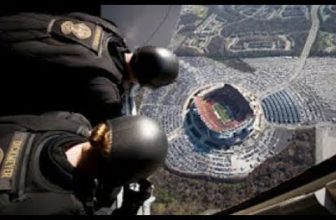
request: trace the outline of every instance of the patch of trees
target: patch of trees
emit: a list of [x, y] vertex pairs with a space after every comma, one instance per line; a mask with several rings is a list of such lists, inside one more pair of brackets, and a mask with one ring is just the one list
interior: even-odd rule
[[181, 46], [174, 51], [177, 56], [201, 56], [200, 52], [196, 49], [191, 47], [185, 46]]
[[192, 24], [197, 20], [197, 16], [193, 14], [184, 14], [186, 15], [181, 15], [180, 18], [180, 24], [184, 24], [184, 25], [188, 24]]
[[238, 183], [233, 183], [213, 182], [201, 179], [196, 179], [181, 177], [174, 174], [164, 169], [160, 170], [157, 175], [152, 177], [152, 180], [155, 185], [155, 192], [156, 200], [153, 204], [152, 210], [153, 214], [195, 214], [203, 212], [209, 209], [225, 209], [238, 204], [276, 186], [285, 181], [303, 172], [314, 164], [315, 157], [314, 153], [315, 135], [315, 129], [301, 130], [295, 131], [293, 141], [280, 153], [276, 156], [267, 160], [259, 166], [244, 180]]

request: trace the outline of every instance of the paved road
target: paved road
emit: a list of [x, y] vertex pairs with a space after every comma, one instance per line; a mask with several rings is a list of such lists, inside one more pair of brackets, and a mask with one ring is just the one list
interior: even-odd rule
[[319, 5], [313, 5], [311, 11], [311, 15], [312, 25], [304, 47], [302, 52], [298, 63], [294, 71], [293, 75], [290, 79], [289, 83], [296, 79], [301, 72], [305, 63], [306, 60], [310, 52], [312, 46], [315, 41], [319, 28], [319, 22], [318, 13]]
[[168, 141], [170, 141], [177, 137], [181, 134], [182, 134], [183, 130], [183, 129], [184, 128], [180, 127], [176, 129], [168, 134], [167, 133]]
[[303, 68], [312, 46], [315, 41], [319, 28], [320, 20], [319, 22], [318, 14], [318, 10], [320, 6], [321, 5], [313, 5], [311, 9], [311, 18], [312, 24], [304, 47], [301, 53], [300, 57], [294, 70], [293, 69], [293, 74], [288, 81], [270, 89], [265, 91], [265, 92], [260, 95], [260, 99], [264, 98], [270, 94], [282, 89], [287, 86], [299, 76], [302, 71]]

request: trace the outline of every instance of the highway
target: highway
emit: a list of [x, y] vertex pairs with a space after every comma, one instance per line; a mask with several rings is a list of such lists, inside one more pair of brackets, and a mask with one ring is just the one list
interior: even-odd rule
[[319, 22], [318, 14], [318, 10], [320, 6], [321, 5], [313, 5], [310, 12], [312, 24], [305, 44], [298, 61], [293, 71], [293, 74], [287, 82], [278, 85], [278, 86], [270, 88], [260, 95], [260, 99], [262, 99], [269, 95], [286, 87], [298, 77], [302, 71], [307, 58], [309, 55], [312, 46], [315, 41], [319, 28], [320, 20]]
[[290, 79], [289, 83], [296, 79], [298, 77], [302, 70], [304, 66], [306, 60], [309, 55], [310, 51], [312, 46], [315, 41], [319, 28], [319, 22], [318, 13], [319, 5], [313, 5], [311, 11], [311, 15], [312, 25], [307, 38], [305, 45], [303, 49], [299, 60], [294, 71], [293, 75]]

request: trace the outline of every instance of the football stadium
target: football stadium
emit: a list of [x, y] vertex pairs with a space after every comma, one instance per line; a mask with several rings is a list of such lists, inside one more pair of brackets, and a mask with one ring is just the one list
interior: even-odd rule
[[191, 141], [197, 146], [201, 144], [203, 148], [215, 148], [220, 149], [222, 148], [229, 149], [230, 146], [243, 141], [253, 129], [253, 125], [255, 118], [252, 110], [248, 102], [239, 91], [229, 84], [225, 84], [222, 88], [211, 88], [212, 90], [199, 91], [194, 97], [188, 108], [184, 127], [188, 134]]

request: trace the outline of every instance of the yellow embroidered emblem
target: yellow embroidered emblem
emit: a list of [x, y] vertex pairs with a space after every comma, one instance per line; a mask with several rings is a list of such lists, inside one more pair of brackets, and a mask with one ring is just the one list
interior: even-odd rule
[[74, 24], [74, 23], [70, 21], [66, 21], [61, 24], [61, 32], [66, 35], [72, 34], [78, 38], [79, 39], [87, 39], [91, 37], [92, 36], [92, 32], [90, 28], [86, 24], [82, 23]]
[[72, 33], [72, 29], [74, 25], [73, 22], [69, 21], [65, 21], [67, 22], [62, 23], [61, 28], [62, 33], [66, 35], [68, 35]]
[[15, 168], [17, 163], [18, 157], [22, 149], [24, 142], [24, 141], [20, 139], [20, 136], [16, 137], [14, 137], [14, 139], [10, 145], [8, 153], [6, 154], [6, 158], [3, 165], [2, 169], [0, 173], [0, 178], [12, 178], [14, 171]]

